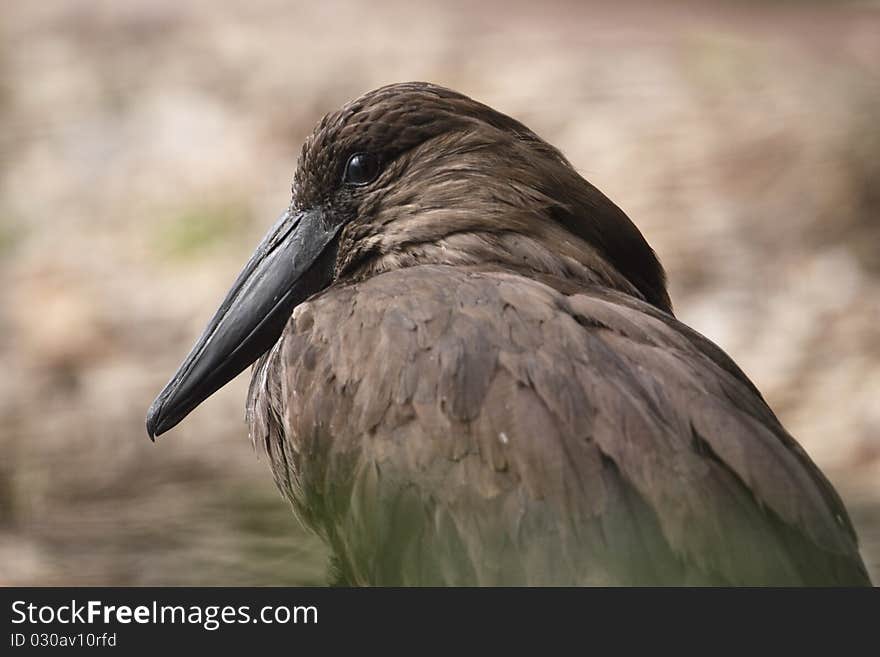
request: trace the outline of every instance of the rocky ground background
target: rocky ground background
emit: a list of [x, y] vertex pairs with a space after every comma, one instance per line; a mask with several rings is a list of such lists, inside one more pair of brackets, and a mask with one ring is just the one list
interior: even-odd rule
[[880, 63], [880, 9], [876, 3], [818, 2], [480, 2], [239, 1], [57, 2], [7, 3], [0, 21], [0, 584], [321, 584], [326, 554], [318, 542], [300, 529], [273, 487], [266, 463], [247, 441], [243, 413], [247, 373], [234, 381], [154, 446], [142, 426], [146, 408], [189, 347], [255, 244], [286, 203], [299, 144], [322, 114], [366, 90], [388, 82], [421, 78], [454, 87], [524, 121], [567, 154], [580, 171], [626, 210], [653, 244], [667, 268], [678, 316], [726, 348], [762, 390], [774, 409], [836, 485], [852, 511], [875, 582], [880, 580]]

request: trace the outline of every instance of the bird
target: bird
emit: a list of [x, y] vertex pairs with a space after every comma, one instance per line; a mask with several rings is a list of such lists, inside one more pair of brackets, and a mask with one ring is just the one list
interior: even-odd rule
[[350, 586], [870, 586], [848, 511], [830, 482], [780, 422], [753, 383], [719, 346], [675, 318], [661, 261], [626, 213], [579, 174], [562, 153], [519, 121], [461, 93], [423, 81], [378, 87], [325, 116], [303, 144], [293, 179], [291, 203], [262, 240], [193, 348], [147, 412], [149, 438], [165, 433], [238, 373], [254, 365], [245, 412], [251, 439], [265, 449], [275, 482], [298, 518], [330, 547], [329, 583]]

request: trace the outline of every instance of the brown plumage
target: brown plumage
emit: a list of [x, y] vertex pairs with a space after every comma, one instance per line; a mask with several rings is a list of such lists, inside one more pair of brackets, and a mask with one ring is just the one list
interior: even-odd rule
[[[869, 585], [846, 510], [831, 485], [779, 422], [750, 381], [717, 346], [673, 318], [662, 269], [642, 235], [619, 208], [577, 174], [560, 153], [518, 122], [449, 89], [412, 82], [376, 89], [324, 118], [303, 149], [293, 188], [294, 231], [320, 207], [321, 255], [300, 262], [296, 292], [265, 341], [221, 362], [257, 361], [247, 403], [251, 437], [268, 452], [276, 481], [303, 521], [331, 545], [338, 582], [354, 584]], [[225, 334], [224, 317], [263, 280], [248, 273], [289, 239], [279, 223], [258, 251], [189, 358], [151, 409], [148, 426], [152, 436], [169, 428], [222, 382], [205, 384], [205, 391], [178, 393]]]

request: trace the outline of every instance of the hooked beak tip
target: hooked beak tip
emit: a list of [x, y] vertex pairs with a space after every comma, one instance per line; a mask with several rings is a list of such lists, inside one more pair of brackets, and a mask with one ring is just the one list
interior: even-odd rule
[[153, 403], [149, 409], [146, 418], [146, 428], [148, 436], [151, 441], [155, 443], [156, 438], [166, 430], [162, 426], [162, 405], [158, 397]]

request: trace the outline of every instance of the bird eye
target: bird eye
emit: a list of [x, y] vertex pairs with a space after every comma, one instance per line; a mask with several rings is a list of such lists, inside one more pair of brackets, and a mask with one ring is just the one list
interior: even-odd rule
[[378, 159], [375, 155], [368, 153], [357, 153], [350, 157], [346, 165], [344, 176], [344, 182], [353, 185], [365, 185], [373, 181], [377, 176], [379, 172], [379, 163]]

